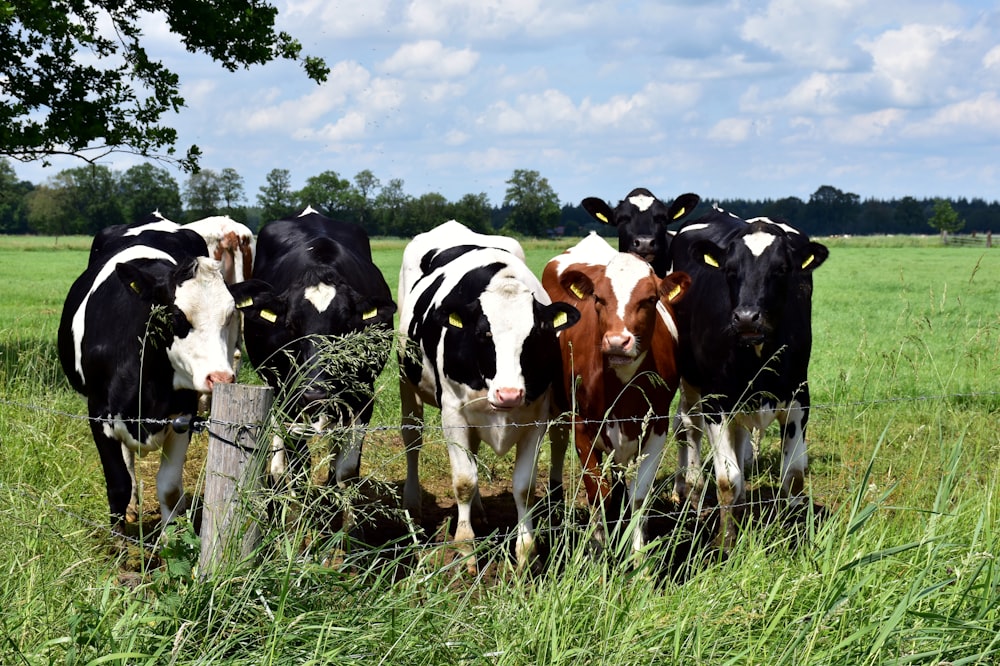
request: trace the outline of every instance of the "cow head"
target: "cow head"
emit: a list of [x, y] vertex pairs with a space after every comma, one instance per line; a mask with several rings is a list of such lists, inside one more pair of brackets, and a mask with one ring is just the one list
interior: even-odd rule
[[239, 325], [234, 298], [223, 280], [219, 263], [206, 257], [200, 257], [168, 270], [160, 270], [164, 262], [123, 262], [115, 267], [116, 275], [126, 287], [126, 291], [141, 299], [151, 307], [150, 336], [153, 345], [162, 345], [174, 370], [173, 385], [175, 389], [188, 389], [210, 394], [215, 384], [233, 382], [232, 357], [238, 341]]
[[661, 279], [656, 276], [649, 265], [631, 254], [619, 253], [606, 266], [578, 264], [564, 271], [560, 277], [560, 284], [567, 294], [578, 302], [580, 308], [592, 308], [596, 322], [596, 331], [601, 336], [600, 350], [610, 366], [627, 365], [640, 361], [649, 349], [658, 317], [663, 320], [671, 330], [675, 330], [670, 309], [681, 297], [690, 284], [690, 279], [685, 273], [674, 272]]
[[486, 400], [493, 410], [507, 410], [533, 402], [546, 392], [556, 375], [559, 353], [556, 333], [576, 323], [580, 314], [573, 306], [563, 303], [544, 304], [538, 301], [531, 289], [515, 277], [501, 270], [475, 298], [471, 298], [459, 288], [446, 297], [434, 315], [444, 331], [444, 375], [475, 390], [486, 390]]
[[242, 284], [263, 284], [264, 288], [243, 304], [245, 343], [251, 358], [264, 360], [255, 364], [268, 385], [282, 388], [295, 398], [295, 407], [308, 413], [330, 411], [330, 399], [350, 401], [350, 396], [368, 389], [384, 365], [389, 350], [389, 344], [366, 345], [364, 349], [354, 349], [355, 342], [348, 339], [352, 334], [368, 329], [390, 333], [396, 306], [390, 298], [377, 298], [360, 294], [333, 269], [305, 271], [292, 287], [279, 294], [257, 279]]
[[828, 258], [829, 251], [823, 244], [808, 240], [795, 230], [762, 217], [750, 222], [723, 247], [709, 240], [698, 240], [690, 246], [691, 259], [712, 271], [718, 271], [725, 277], [731, 309], [729, 330], [741, 346], [754, 348], [759, 356], [763, 345], [782, 321], [784, 307], [794, 295], [792, 290], [799, 290], [806, 294], [811, 293], [811, 273]]
[[699, 203], [701, 197], [690, 193], [681, 195], [668, 204], [660, 200], [645, 188], [635, 188], [613, 209], [604, 201], [595, 197], [587, 197], [581, 202], [584, 209], [599, 221], [617, 227], [619, 239], [619, 251], [632, 253], [653, 265], [659, 275], [666, 269], [665, 262], [669, 244], [668, 225], [689, 215]]

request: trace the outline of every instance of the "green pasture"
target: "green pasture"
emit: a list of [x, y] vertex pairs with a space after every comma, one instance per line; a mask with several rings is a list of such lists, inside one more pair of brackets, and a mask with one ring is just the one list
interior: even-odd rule
[[[59, 315], [68, 287], [87, 263], [88, 238], [0, 238], [0, 664], [845, 664], [994, 664], [1000, 659], [1000, 430], [1000, 250], [939, 245], [909, 238], [830, 239], [831, 258], [815, 273], [808, 488], [817, 509], [796, 522], [750, 521], [727, 559], [706, 548], [684, 549], [690, 534], [663, 534], [638, 570], [613, 546], [601, 554], [590, 548], [583, 525], [550, 531], [546, 568], [534, 576], [513, 572], [502, 539], [485, 540], [483, 574], [473, 578], [428, 539], [414, 547], [409, 536], [375, 553], [349, 551], [331, 564], [322, 548], [305, 546], [317, 530], [305, 518], [267, 534], [265, 550], [253, 564], [233, 564], [205, 581], [193, 569], [199, 544], [190, 523], [181, 520], [155, 554], [121, 547], [104, 530], [107, 506], [100, 467], [84, 416], [85, 400], [68, 388], [54, 348]], [[391, 363], [380, 380], [376, 415], [363, 457], [364, 476], [391, 492], [406, 469], [397, 436], [398, 402]], [[430, 428], [422, 475], [441, 497], [447, 493], [448, 456]], [[774, 429], [766, 433], [752, 488], [776, 484], [777, 444]], [[403, 240], [375, 239], [373, 253], [392, 287], [398, 276]], [[536, 271], [573, 241], [525, 242], [529, 265]], [[501, 487], [511, 466], [484, 454], [482, 477]], [[660, 470], [665, 488], [676, 463], [671, 451]], [[190, 488], [198, 486], [196, 455]]]

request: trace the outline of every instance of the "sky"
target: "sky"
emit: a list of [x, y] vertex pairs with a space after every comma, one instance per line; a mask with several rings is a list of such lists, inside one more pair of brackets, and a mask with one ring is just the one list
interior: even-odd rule
[[[706, 199], [808, 197], [824, 184], [868, 198], [934, 197], [1000, 199], [1000, 1], [878, 0], [663, 1], [509, 0], [277, 0], [278, 26], [301, 40], [304, 53], [324, 58], [332, 71], [323, 86], [310, 81], [297, 63], [281, 61], [230, 74], [206, 57], [187, 53], [156, 16], [144, 22], [148, 52], [179, 74], [186, 109], [164, 119], [178, 129], [180, 153], [192, 143], [201, 147], [203, 169], [235, 168], [244, 179], [248, 202], [253, 204], [271, 169], [288, 169], [294, 190], [306, 185], [306, 178], [331, 170], [347, 179], [368, 168], [384, 184], [397, 177], [411, 197], [436, 192], [455, 202], [464, 195], [484, 193], [499, 206], [515, 169], [538, 170], [565, 205], [593, 195], [616, 203], [635, 187], [646, 187], [662, 199], [693, 191]], [[50, 168], [14, 163], [18, 177], [38, 183], [79, 162], [59, 159]], [[137, 163], [134, 156], [120, 155], [101, 162], [118, 171]], [[187, 174], [170, 167], [182, 188]]]

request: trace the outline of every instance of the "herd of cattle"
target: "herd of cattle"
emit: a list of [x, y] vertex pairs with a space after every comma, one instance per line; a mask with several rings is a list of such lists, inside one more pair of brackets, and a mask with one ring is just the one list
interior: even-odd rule
[[[518, 514], [516, 556], [519, 567], [533, 562], [537, 553], [530, 509], [540, 445], [548, 430], [552, 447], [550, 493], [561, 494], [564, 454], [574, 441], [590, 506], [597, 517], [616, 482], [624, 483], [635, 524], [631, 547], [639, 557], [646, 541], [643, 515], [671, 431], [679, 444], [674, 498], [699, 507], [705, 487], [700, 444], [704, 434], [711, 449], [720, 514], [717, 544], [729, 548], [745, 493], [744, 473], [754, 457], [751, 435], [778, 420], [782, 439], [781, 490], [791, 503], [802, 501], [809, 399], [807, 372], [811, 343], [811, 274], [828, 256], [827, 248], [787, 225], [764, 218], [745, 220], [717, 208], [697, 219], [685, 221], [700, 200], [691, 193], [665, 203], [644, 189], [635, 189], [614, 208], [594, 197], [582, 203], [591, 216], [618, 229], [618, 249], [593, 233], [547, 263], [540, 279], [527, 267], [521, 245], [508, 237], [477, 234], [454, 220], [413, 238], [404, 251], [396, 298], [372, 258], [369, 236], [357, 225], [328, 219], [311, 209], [264, 226], [256, 240], [248, 228], [223, 216], [180, 226], [156, 214], [132, 224], [106, 228], [94, 240], [87, 267], [69, 290], [58, 332], [59, 359], [72, 386], [86, 397], [93, 435], [104, 471], [112, 526], [118, 531], [137, 514], [134, 454], [161, 450], [156, 489], [164, 523], [186, 509], [181, 477], [191, 433], [173, 420], [197, 413], [199, 396], [211, 393], [214, 385], [234, 381], [241, 326], [244, 350], [262, 379], [293, 405], [291, 417], [307, 427], [283, 429], [272, 452], [271, 473], [277, 477], [306, 464], [308, 436], [332, 424], [348, 426], [352, 435], [338, 444], [330, 481], [347, 485], [358, 476], [364, 432], [372, 416], [375, 381], [395, 347], [398, 354], [402, 433], [408, 465], [402, 503], [418, 520], [422, 506], [418, 470], [425, 403], [439, 409], [458, 509], [456, 548], [471, 550], [473, 507], [482, 512], [476, 457], [483, 440], [500, 456], [514, 448], [513, 494]], [[330, 369], [323, 350], [356, 333], [370, 333], [373, 349], [356, 360], [349, 377]], [[679, 389], [679, 407], [672, 419], [668, 409]]]

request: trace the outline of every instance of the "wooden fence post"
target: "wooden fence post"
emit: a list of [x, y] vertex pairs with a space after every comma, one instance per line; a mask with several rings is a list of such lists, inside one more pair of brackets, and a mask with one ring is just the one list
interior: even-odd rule
[[259, 513], [253, 509], [260, 497], [264, 465], [269, 441], [263, 428], [267, 423], [267, 416], [273, 400], [273, 391], [270, 387], [222, 384], [216, 386], [213, 392], [201, 527], [201, 548], [199, 560], [199, 577], [207, 578], [227, 561], [243, 561], [251, 555], [260, 542]]

